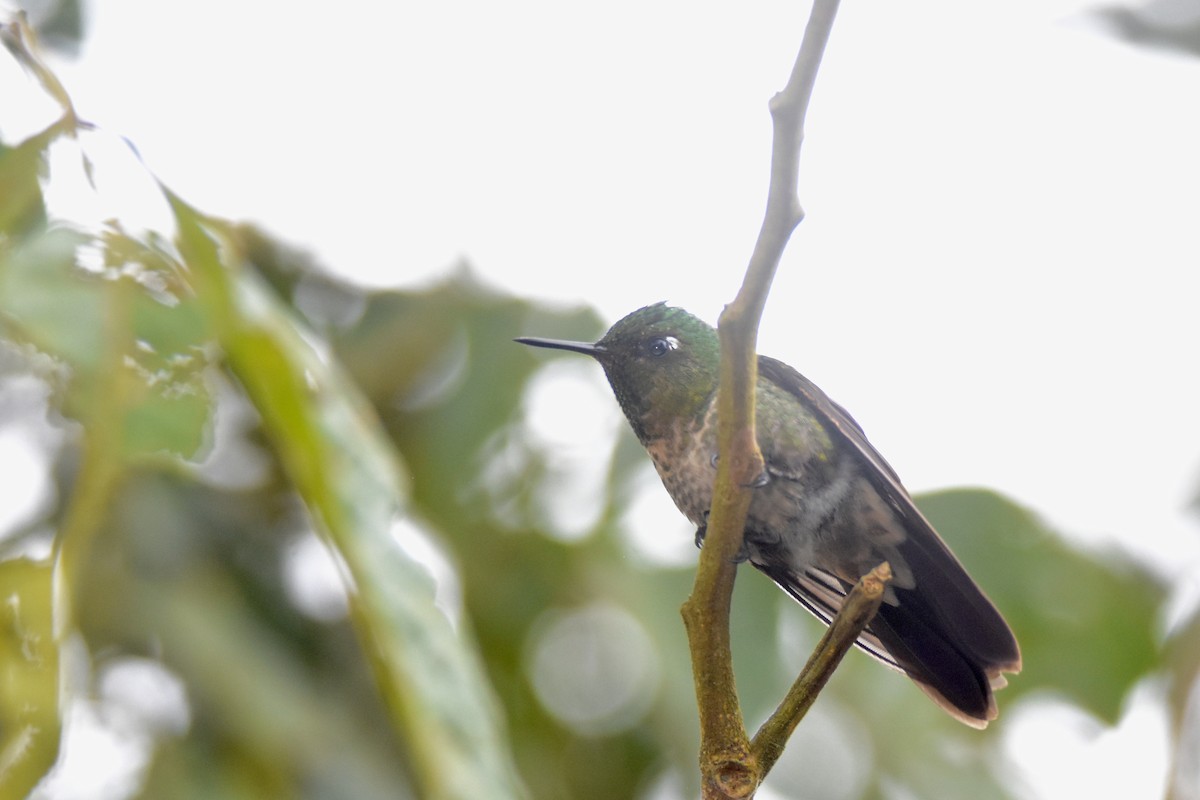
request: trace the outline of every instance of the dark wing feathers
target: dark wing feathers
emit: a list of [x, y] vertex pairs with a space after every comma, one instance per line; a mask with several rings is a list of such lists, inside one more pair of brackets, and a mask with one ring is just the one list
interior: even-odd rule
[[[1004, 685], [1003, 673], [1021, 670], [1020, 648], [1004, 620], [914, 504], [892, 468], [867, 440], [861, 427], [817, 386], [783, 362], [759, 356], [759, 374], [795, 396], [826, 424], [830, 432], [850, 447], [865, 462], [864, 474], [904, 524], [907, 539], [898, 546], [915, 579], [915, 589], [894, 588], [898, 603], [885, 603], [858, 645], [888, 665], [904, 670], [937, 702], [966, 723], [982, 727], [996, 712], [990, 689]], [[827, 623], [841, 606], [849, 586], [837, 577], [816, 570], [800, 576], [780, 567], [755, 565], [819, 618]]]

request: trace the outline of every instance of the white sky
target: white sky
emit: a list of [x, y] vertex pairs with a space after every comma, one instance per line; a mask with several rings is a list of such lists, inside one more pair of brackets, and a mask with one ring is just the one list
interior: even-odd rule
[[[1200, 60], [1127, 47], [1082, 18], [1089, 4], [1067, 0], [1013, 0], [999, 5], [932, 0], [920, 4], [850, 1], [841, 10], [814, 96], [802, 160], [801, 199], [808, 212], [781, 267], [760, 334], [760, 349], [796, 365], [852, 411], [913, 491], [978, 483], [1007, 493], [1081, 540], [1133, 550], [1182, 583], [1186, 598], [1200, 596], [1200, 535], [1183, 508], [1200, 484], [1200, 246], [1196, 235], [1200, 211]], [[767, 100], [786, 81], [808, 9], [797, 3], [610, 2], [595, 8], [548, 2], [343, 3], [107, 0], [92, 10], [80, 59], [55, 65], [84, 117], [135, 141], [147, 164], [176, 191], [209, 213], [255, 220], [348, 278], [377, 285], [405, 284], [435, 276], [465, 257], [489, 283], [557, 304], [592, 303], [610, 319], [663, 298], [713, 321], [737, 288], [762, 216], [770, 142]], [[1096, 763], [1097, 788], [1112, 777]]]

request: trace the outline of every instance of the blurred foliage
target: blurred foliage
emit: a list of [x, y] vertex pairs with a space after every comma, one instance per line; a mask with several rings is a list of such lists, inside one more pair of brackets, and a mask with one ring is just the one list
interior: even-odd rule
[[82, 0], [18, 0], [14, 5], [28, 16], [28, 24], [36, 31], [43, 46], [49, 49], [71, 54], [76, 53], [80, 47], [85, 30], [84, 13]]
[[[134, 655], [157, 660], [187, 687], [190, 736], [166, 767], [155, 764], [146, 787], [151, 796], [211, 796], [214, 785], [255, 796], [329, 796], [352, 784], [355, 796], [515, 797], [523, 794], [500, 730], [499, 712], [471, 642], [435, 607], [432, 582], [391, 534], [403, 488], [399, 461], [353, 383], [315, 350], [292, 315], [244, 262], [235, 233], [162, 190], [176, 229], [169, 239], [156, 232], [130, 233], [110, 218], [97, 231], [48, 218], [36, 176], [47, 175], [47, 149], [71, 138], [83, 144], [92, 131], [76, 123], [58, 82], [28, 45], [32, 34], [18, 23], [2, 32], [23, 65], [63, 105], [64, 117], [32, 140], [4, 149], [1, 175], [14, 179], [0, 234], [0, 297], [4, 335], [11, 345], [49, 358], [39, 372], [54, 383], [54, 410], [79, 424], [80, 435], [62, 455], [73, 468], [58, 473], [61, 507], [51, 510], [53, 585], [32, 578], [51, 571], [39, 562], [13, 559], [9, 637], [11, 661], [0, 773], [4, 796], [23, 797], [58, 754], [56, 726], [37, 727], [30, 720], [64, 715], [43, 695], [23, 692], [70, 678], [72, 665], [41, 652], [81, 635], [98, 674]], [[297, 609], [273, 588], [291, 540], [310, 529], [336, 552], [350, 584], [349, 617], [361, 645], [349, 663], [341, 651], [319, 658], [323, 638], [306, 632]], [[221, 411], [211, 389], [224, 383], [263, 421], [258, 440], [277, 478], [259, 487], [253, 481], [229, 497], [208, 497], [201, 462]], [[227, 561], [239, 551], [258, 555], [253, 566]], [[18, 534], [11, 543], [17, 552], [36, 548]], [[210, 543], [232, 545], [205, 558]], [[80, 168], [92, 179], [85, 145]], [[217, 514], [242, 507], [246, 518]], [[243, 506], [242, 491], [261, 491]]]
[[1128, 5], [1106, 5], [1098, 8], [1093, 12], [1095, 17], [1100, 20], [1119, 38], [1135, 45], [1194, 56], [1200, 56], [1200, 5], [1193, 0], [1151, 0], [1135, 7]]
[[[325, 797], [660, 798], [695, 796], [697, 733], [686, 642], [677, 611], [691, 584], [691, 569], [647, 562], [631, 544], [629, 508], [646, 460], [627, 431], [603, 452], [602, 503], [585, 536], [567, 537], [546, 507], [569, 480], [558, 452], [535, 434], [531, 394], [552, 357], [512, 345], [517, 334], [594, 338], [604, 326], [591, 310], [550, 310], [485, 286], [465, 268], [432, 286], [369, 292], [333, 279], [308, 257], [255, 230], [205, 217], [164, 188], [173, 231], [128, 231], [115, 219], [94, 230], [52, 218], [43, 201], [47, 148], [67, 137], [88, 138], [66, 115], [42, 134], [0, 147], [0, 389], [18, 379], [44, 383], [49, 404], [30, 412], [63, 433], [65, 443], [54, 455], [54, 500], [0, 544], [0, 800], [26, 796], [59, 759], [64, 720], [83, 717], [134, 752], [123, 787], [96, 796], [160, 798]], [[1200, 661], [1198, 615], [1161, 637], [1168, 586], [1123, 554], [1087, 552], [1067, 543], [1026, 510], [986, 490], [957, 490], [921, 498], [920, 505], [1010, 620], [1023, 646], [1025, 669], [1000, 696], [1003, 718], [983, 734], [954, 723], [908, 682], [861, 656], [848, 657], [767, 783], [782, 795], [829, 798], [1017, 798], [1023, 793], [999, 746], [1006, 715], [1028, 698], [1053, 694], [1111, 724], [1137, 682], [1152, 676], [1165, 680], [1180, 741]], [[765, 579], [746, 570], [733, 598], [735, 663], [748, 723], [756, 726], [780, 698], [818, 636], [818, 626]], [[309, 571], [315, 555], [347, 588], [329, 590]], [[71, 753], [32, 796], [54, 799], [57, 773], [70, 771]]]
[[0, 724], [0, 784], [5, 796], [19, 796], [19, 792], [7, 793], [10, 785], [20, 790], [35, 785], [53, 764], [57, 756], [61, 729], [58, 696], [58, 652], [50, 633], [52, 625], [52, 572], [50, 563], [21, 558], [0, 561], [0, 587], [6, 600], [0, 610]]

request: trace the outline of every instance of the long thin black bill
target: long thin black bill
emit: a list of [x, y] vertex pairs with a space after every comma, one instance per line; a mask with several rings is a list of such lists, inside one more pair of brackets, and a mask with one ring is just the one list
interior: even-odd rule
[[564, 350], [586, 354], [595, 357], [604, 352], [604, 348], [591, 343], [530, 337], [519, 337], [513, 340], [522, 344], [543, 348]]

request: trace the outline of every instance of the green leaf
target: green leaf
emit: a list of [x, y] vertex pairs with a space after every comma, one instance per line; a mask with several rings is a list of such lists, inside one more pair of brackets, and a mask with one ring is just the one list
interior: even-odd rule
[[15, 147], [9, 147], [0, 142], [0, 244], [5, 235], [17, 237], [32, 229], [39, 229], [45, 222], [45, 207], [38, 178], [43, 166], [44, 152], [49, 140], [53, 137], [54, 128], [28, 139]]
[[1044, 526], [1034, 514], [990, 491], [962, 489], [921, 496], [919, 506], [1009, 621], [1022, 648], [1024, 669], [998, 697], [1002, 705], [1033, 690], [1054, 690], [1110, 724], [1117, 722], [1126, 696], [1139, 679], [1159, 667], [1160, 655], [1156, 634], [1167, 591], [1161, 580], [1126, 554], [1115, 552], [1090, 552], [1071, 545]]
[[6, 254], [0, 253], [0, 302], [5, 326], [11, 336], [30, 343], [41, 351], [63, 360], [77, 372], [90, 376], [100, 370], [105, 354], [103, 287], [99, 275], [78, 271], [75, 265], [77, 249], [90, 241], [86, 235], [63, 228], [55, 228], [30, 238]]
[[[297, 332], [297, 324], [256, 277], [222, 260], [213, 238], [218, 229], [167, 190], [179, 229], [179, 246], [232, 369], [261, 414], [282, 461], [322, 531], [345, 562], [354, 585], [350, 609], [398, 727], [405, 734], [423, 796], [433, 798], [520, 797], [523, 793], [503, 742], [497, 704], [486, 687], [477, 654], [459, 636], [433, 604], [432, 585], [427, 575], [409, 559], [390, 533], [401, 494], [400, 470], [371, 410], [336, 366], [323, 360]], [[227, 254], [232, 251], [232, 237], [221, 237]]]
[[59, 747], [59, 666], [57, 645], [53, 631], [51, 564], [21, 559], [0, 562], [0, 718], [0, 798], [23, 798], [42, 778], [56, 760]]
[[[85, 422], [98, 415], [98, 424], [111, 425], [113, 414], [122, 414], [120, 450], [107, 455], [128, 457], [165, 452], [191, 459], [203, 446], [212, 402], [205, 376], [209, 361], [205, 340], [210, 335], [196, 300], [182, 291], [169, 292], [160, 272], [172, 272], [150, 248], [118, 234], [98, 238], [58, 227], [25, 239], [6, 255], [0, 251], [0, 308], [4, 309], [3, 323], [10, 336], [66, 363], [72, 369], [65, 401], [67, 411]], [[107, 266], [102, 273], [77, 267], [81, 251], [97, 248]]]

